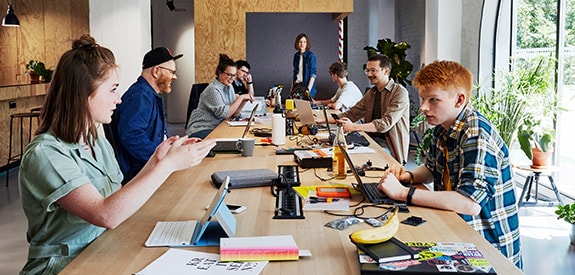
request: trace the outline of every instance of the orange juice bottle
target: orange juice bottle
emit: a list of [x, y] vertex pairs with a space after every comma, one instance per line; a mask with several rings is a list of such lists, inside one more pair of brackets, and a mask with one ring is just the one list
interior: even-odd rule
[[332, 171], [333, 175], [335, 179], [345, 179], [347, 175], [344, 152], [341, 149], [346, 150], [346, 142], [342, 125], [338, 124], [337, 132], [334, 138], [333, 142]]

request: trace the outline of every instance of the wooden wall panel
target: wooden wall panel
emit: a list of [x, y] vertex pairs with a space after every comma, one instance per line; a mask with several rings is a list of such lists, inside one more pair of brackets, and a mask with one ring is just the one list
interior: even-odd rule
[[211, 82], [214, 77], [214, 71], [217, 65], [219, 53], [227, 53], [233, 59], [246, 58], [246, 12], [304, 12], [347, 14], [353, 12], [353, 0], [312, 0], [280, 1], [258, 0], [254, 1], [240, 0], [194, 0], [195, 33], [195, 82]]
[[17, 14], [20, 20], [21, 41], [19, 41], [18, 50], [18, 62], [20, 65], [21, 70], [25, 70], [25, 65], [29, 60], [34, 59], [45, 60], [45, 41], [44, 20], [44, 16], [43, 12], [44, 8], [44, 0], [31, 0], [29, 1], [21, 1], [17, 2], [20, 10]]
[[[70, 48], [70, 40], [72, 37], [72, 15], [71, 0], [62, 0], [60, 1], [49, 1], [45, 2], [44, 13], [44, 32], [47, 34], [45, 38], [45, 56], [44, 61], [47, 67], [54, 69], [62, 53]], [[48, 34], [54, 34], [58, 32], [58, 36], [53, 36]]]
[[[10, 114], [21, 112], [29, 112], [30, 108], [42, 105], [47, 85], [43, 84], [35, 85], [18, 85], [30, 82], [25, 75], [25, 65], [31, 59], [39, 59], [45, 62], [47, 68], [55, 68], [57, 62], [63, 52], [71, 48], [71, 41], [85, 33], [89, 33], [89, 0], [27, 0], [25, 1], [16, 1], [14, 6], [15, 12], [20, 21], [20, 28], [0, 27], [0, 114], [0, 159], [0, 166], [4, 166], [7, 162], [9, 135], [9, 118]], [[12, 109], [8, 108], [8, 101], [15, 101], [18, 107]], [[5, 6], [1, 5], [0, 10], [5, 10]], [[17, 142], [12, 145], [19, 147], [19, 143]], [[24, 147], [29, 140], [24, 140]], [[34, 130], [37, 125], [33, 123]]]
[[[25, 75], [25, 64], [32, 59], [39, 59], [45, 62], [47, 67], [55, 67], [58, 59], [64, 51], [70, 49], [72, 39], [76, 38], [85, 33], [89, 33], [89, 0], [27, 0], [25, 1], [16, 1], [14, 5], [15, 13], [20, 21], [20, 27], [16, 28], [6, 27], [0, 27], [0, 86], [23, 84], [30, 82]], [[1, 5], [0, 10], [5, 10], [5, 6]]]

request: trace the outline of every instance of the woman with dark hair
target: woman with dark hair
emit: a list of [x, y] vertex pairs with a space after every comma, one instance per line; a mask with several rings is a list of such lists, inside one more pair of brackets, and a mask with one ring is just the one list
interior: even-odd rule
[[111, 146], [100, 128], [102, 123], [109, 123], [114, 110], [121, 100], [117, 90], [119, 79], [114, 55], [109, 49], [99, 46], [91, 36], [84, 35], [79, 39], [74, 41], [71, 49], [64, 53], [58, 63], [40, 115], [41, 122], [36, 136], [26, 148], [20, 166], [19, 181], [20, 195], [24, 211], [28, 220], [27, 238], [29, 242], [28, 260], [20, 274], [57, 274], [85, 248], [106, 230], [115, 228], [137, 211], [173, 172], [197, 165], [209, 152], [216, 141], [200, 141], [184, 137], [170, 137], [160, 144], [140, 173], [122, 188], [121, 184], [123, 177]]
[[238, 117], [246, 101], [254, 102], [253, 95], [249, 93], [236, 96], [232, 85], [237, 76], [237, 70], [236, 63], [225, 54], [220, 54], [219, 62], [215, 73], [216, 77], [206, 88], [201, 94], [197, 108], [192, 111], [186, 129], [186, 133], [191, 137], [205, 138], [214, 129], [225, 119]]
[[297, 89], [303, 89], [308, 92], [311, 98], [313, 98], [316, 92], [316, 87], [315, 82], [317, 77], [316, 58], [315, 54], [310, 51], [311, 46], [311, 42], [305, 33], [301, 33], [296, 37], [294, 45], [296, 52], [293, 59], [293, 75], [292, 92]]

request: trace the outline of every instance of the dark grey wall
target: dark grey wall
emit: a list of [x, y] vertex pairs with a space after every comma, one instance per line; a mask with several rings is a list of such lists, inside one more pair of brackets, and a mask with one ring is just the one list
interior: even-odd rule
[[335, 93], [337, 86], [332, 82], [328, 72], [329, 65], [338, 60], [338, 22], [332, 19], [332, 13], [248, 13], [246, 17], [247, 60], [250, 64], [254, 82], [256, 95], [265, 95], [271, 85], [284, 83], [285, 87], [282, 99], [288, 95], [293, 75], [293, 56], [296, 51], [294, 47], [295, 37], [300, 33], [306, 33], [312, 45], [311, 50], [317, 57], [317, 79], [316, 85], [317, 89], [316, 98], [327, 98]]

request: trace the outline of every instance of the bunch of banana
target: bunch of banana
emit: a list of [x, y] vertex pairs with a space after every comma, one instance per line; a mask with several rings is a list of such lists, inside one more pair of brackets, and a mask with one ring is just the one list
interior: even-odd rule
[[359, 230], [354, 232], [349, 235], [350, 239], [355, 243], [368, 244], [378, 243], [386, 241], [390, 239], [395, 235], [399, 228], [398, 207], [395, 207], [394, 213], [388, 219], [384, 224], [380, 227], [369, 229]]

